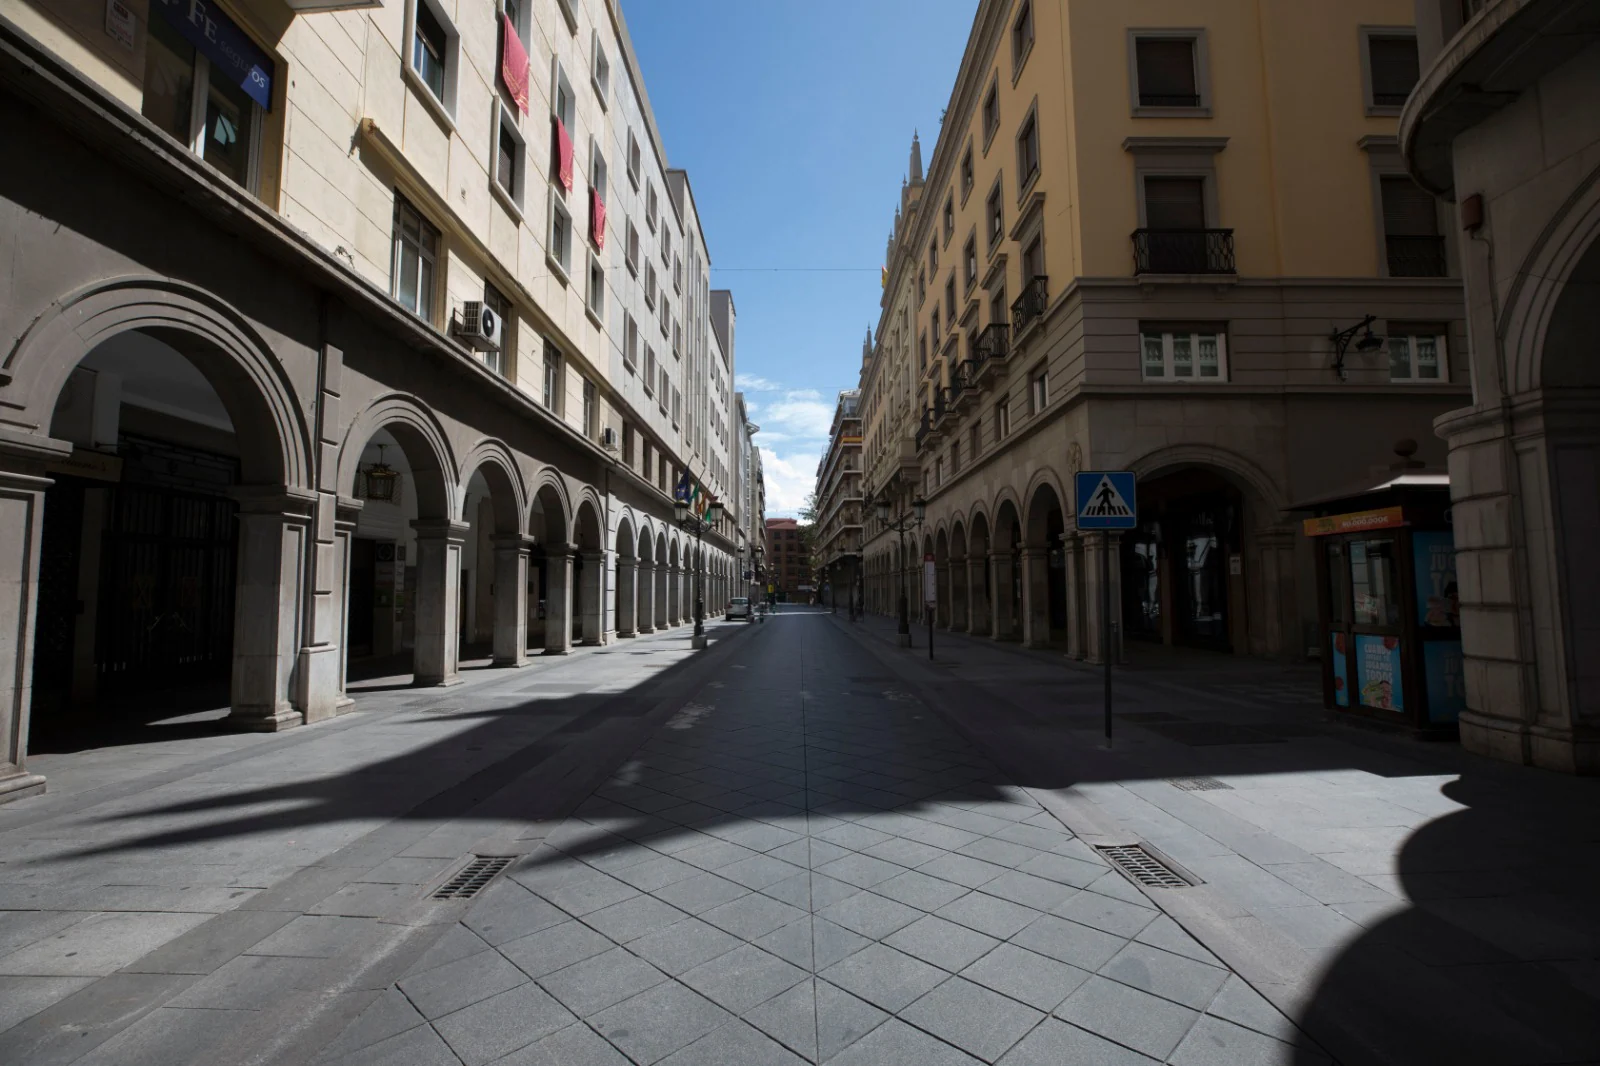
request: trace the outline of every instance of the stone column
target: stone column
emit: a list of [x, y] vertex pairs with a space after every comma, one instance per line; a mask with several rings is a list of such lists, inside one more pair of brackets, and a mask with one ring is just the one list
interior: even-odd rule
[[935, 584], [937, 599], [934, 611], [936, 625], [940, 628], [949, 629], [951, 622], [951, 576], [949, 561], [942, 564], [936, 563], [935, 574], [936, 580]]
[[993, 639], [1007, 641], [1018, 639], [1018, 620], [1015, 616], [1013, 589], [1015, 563], [1011, 551], [998, 550], [990, 552], [993, 581], [992, 609], [994, 614]]
[[[46, 778], [25, 769], [32, 696], [32, 671], [45, 489], [52, 483], [43, 470], [45, 459], [70, 454], [69, 446], [41, 439], [18, 441], [18, 455], [8, 450], [0, 455], [0, 666], [9, 688], [0, 707], [0, 803], [44, 791]], [[0, 433], [11, 439], [11, 430], [0, 429]]]
[[638, 630], [637, 623], [638, 590], [637, 583], [639, 568], [638, 560], [634, 558], [619, 557], [617, 563], [617, 634], [619, 638], [635, 636]]
[[584, 551], [580, 595], [582, 638], [583, 645], [595, 646], [604, 644], [604, 626], [605, 618], [603, 590], [606, 567], [606, 552], [600, 551]]
[[339, 620], [337, 633], [338, 649], [338, 692], [335, 713], [343, 713], [355, 702], [347, 694], [346, 688], [348, 673], [349, 593], [351, 580], [351, 544], [364, 501], [352, 498], [339, 498], [337, 504], [335, 530], [334, 558], [338, 569], [335, 587], [338, 591]]
[[[316, 497], [287, 494], [283, 489], [246, 486], [234, 491], [240, 502], [230, 725], [255, 731], [277, 731], [304, 723], [306, 717], [292, 702], [300, 649], [307, 579], [306, 571]], [[329, 693], [326, 702], [331, 716], [334, 697]], [[323, 660], [330, 665], [338, 660], [330, 655]]]
[[531, 538], [519, 533], [494, 535], [494, 603], [493, 657], [496, 665], [510, 667], [523, 667], [530, 661], [527, 652], [528, 578]]
[[414, 682], [420, 686], [447, 686], [461, 683], [459, 669], [460, 617], [459, 587], [462, 550], [471, 525], [444, 519], [419, 519], [412, 522], [417, 544], [417, 575], [414, 662]]
[[651, 562], [639, 561], [635, 582], [637, 592], [636, 603], [636, 632], [641, 635], [655, 632], [655, 568]]
[[1086, 654], [1084, 634], [1084, 602], [1085, 592], [1082, 561], [1082, 536], [1074, 531], [1063, 535], [1068, 633], [1067, 655], [1072, 658], [1082, 660]]
[[569, 653], [572, 645], [572, 568], [573, 549], [571, 545], [545, 545], [546, 586], [545, 655], [564, 655]]
[[[1274, 526], [1254, 532], [1255, 559], [1242, 559], [1242, 574], [1238, 577], [1229, 576], [1230, 592], [1239, 592], [1235, 602], [1242, 606], [1248, 602], [1249, 583], [1260, 582], [1260, 632], [1247, 632], [1246, 644], [1251, 654], [1262, 655], [1287, 662], [1303, 660], [1305, 639], [1300, 627], [1297, 607], [1294, 552], [1297, 531], [1287, 526]], [[1252, 562], [1257, 563], [1257, 573], [1251, 574]], [[1237, 641], [1234, 646], [1236, 651], [1244, 650]], [[1230, 615], [1236, 610], [1230, 603]]]
[[989, 604], [984, 585], [985, 569], [989, 563], [986, 553], [974, 552], [966, 557], [965, 566], [967, 597], [968, 629], [974, 636], [993, 636], [993, 628], [989, 610]]
[[951, 612], [950, 629], [955, 632], [967, 632], [971, 626], [971, 606], [968, 569], [965, 555], [957, 557], [952, 555], [949, 564], [949, 584], [951, 599]]
[[669, 564], [667, 568], [666, 623], [669, 627], [674, 627], [680, 624], [681, 599], [681, 582], [682, 570], [681, 566]]
[[658, 562], [654, 568], [655, 584], [653, 609], [655, 621], [655, 630], [666, 630], [669, 626], [670, 595], [671, 585], [670, 579], [672, 567], [664, 562]]
[[1112, 648], [1107, 649], [1104, 643], [1102, 577], [1102, 555], [1108, 550], [1105, 534], [1095, 533], [1084, 536], [1085, 640], [1087, 662], [1104, 663], [1109, 653], [1114, 663], [1121, 660], [1121, 646], [1124, 636], [1121, 630], [1120, 553], [1120, 534], [1111, 534], [1109, 543], [1110, 563], [1111, 620], [1115, 626]]
[[1023, 633], [1022, 638], [1024, 645], [1031, 648], [1045, 648], [1049, 642], [1049, 567], [1048, 548], [1028, 544], [1022, 550]]

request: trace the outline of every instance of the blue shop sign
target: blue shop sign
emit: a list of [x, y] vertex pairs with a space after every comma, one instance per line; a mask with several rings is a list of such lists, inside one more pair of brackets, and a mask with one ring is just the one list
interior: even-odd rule
[[212, 63], [212, 77], [236, 85], [264, 109], [271, 110], [274, 63], [212, 0], [151, 0], [152, 8]]

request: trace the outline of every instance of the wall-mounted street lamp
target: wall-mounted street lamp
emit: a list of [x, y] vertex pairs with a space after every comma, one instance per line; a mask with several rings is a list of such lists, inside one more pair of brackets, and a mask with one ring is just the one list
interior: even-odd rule
[[[1376, 319], [1375, 315], [1367, 314], [1361, 322], [1344, 330], [1335, 330], [1330, 337], [1335, 349], [1333, 368], [1341, 381], [1347, 380], [1347, 370], [1345, 366], [1345, 357], [1353, 341], [1356, 352], [1369, 353], [1383, 348], [1386, 342], [1385, 338], [1372, 332], [1371, 325]], [[1362, 335], [1357, 340], [1357, 333]]]

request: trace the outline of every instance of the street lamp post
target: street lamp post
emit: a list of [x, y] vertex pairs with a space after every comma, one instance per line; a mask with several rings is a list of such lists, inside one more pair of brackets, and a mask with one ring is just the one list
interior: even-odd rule
[[692, 648], [703, 649], [707, 644], [704, 626], [704, 609], [702, 576], [704, 563], [702, 542], [704, 533], [715, 526], [722, 517], [723, 503], [713, 500], [707, 507], [704, 518], [692, 514], [687, 500], [676, 500], [674, 506], [674, 517], [679, 528], [694, 535], [696, 544], [695, 577], [694, 628], [692, 638]]
[[879, 521], [899, 535], [902, 569], [899, 592], [898, 615], [898, 631], [899, 643], [906, 647], [912, 646], [909, 620], [908, 595], [906, 588], [906, 552], [905, 533], [915, 526], [920, 529], [925, 513], [926, 502], [919, 498], [912, 501], [912, 514], [900, 514], [891, 522], [889, 500], [879, 496], [875, 506]]

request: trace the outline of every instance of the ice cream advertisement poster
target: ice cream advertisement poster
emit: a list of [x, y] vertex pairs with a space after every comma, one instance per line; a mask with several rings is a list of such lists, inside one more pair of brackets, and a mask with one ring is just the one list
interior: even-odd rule
[[1332, 653], [1331, 659], [1333, 688], [1335, 704], [1340, 707], [1348, 707], [1350, 703], [1347, 675], [1347, 657], [1346, 636], [1342, 633], [1331, 633]]
[[1432, 641], [1424, 643], [1424, 665], [1428, 698], [1428, 718], [1430, 722], [1441, 723], [1455, 722], [1466, 707], [1466, 699], [1463, 668], [1462, 645], [1460, 641]]
[[1418, 618], [1422, 626], [1459, 628], [1459, 605], [1453, 537], [1450, 532], [1418, 532], [1412, 534], [1412, 543]]
[[1361, 705], [1377, 709], [1399, 711], [1404, 709], [1402, 667], [1399, 637], [1388, 636], [1357, 635], [1356, 640], [1356, 653]]

